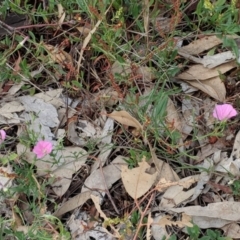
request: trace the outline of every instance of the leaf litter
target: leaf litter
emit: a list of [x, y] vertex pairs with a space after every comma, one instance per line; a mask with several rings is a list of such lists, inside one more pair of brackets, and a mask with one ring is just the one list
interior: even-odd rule
[[[27, 176], [19, 175], [19, 166], [27, 166], [32, 169], [31, 178], [36, 186], [36, 196], [28, 196], [26, 192], [12, 193], [12, 204], [1, 196], [1, 214], [9, 218], [13, 216], [16, 229], [27, 234], [34, 225], [35, 217], [31, 204], [33, 197], [39, 205], [39, 216], [43, 217], [49, 214], [56, 217], [69, 229], [70, 239], [137, 239], [143, 228], [145, 239], [159, 239], [172, 236], [174, 227], [178, 229], [180, 239], [186, 237], [186, 227], [192, 227], [194, 223], [202, 229], [217, 228], [222, 230], [225, 235], [234, 239], [239, 238], [239, 188], [235, 189], [239, 179], [240, 160], [239, 145], [240, 132], [236, 131], [239, 127], [235, 114], [222, 119], [214, 119], [214, 108], [217, 104], [226, 103], [239, 109], [236, 96], [229, 95], [228, 74], [238, 70], [235, 53], [223, 48], [223, 40], [214, 35], [198, 35], [186, 45], [182, 40], [176, 38], [174, 44], [176, 55], [172, 54], [179, 70], [166, 82], [159, 84], [158, 80], [161, 74], [157, 68], [155, 51], [159, 48], [163, 51], [167, 49], [166, 35], [174, 29], [172, 17], [176, 17], [176, 24], [182, 23], [182, 19], [169, 13], [166, 18], [161, 12], [155, 20], [149, 19], [150, 3], [144, 0], [146, 8], [143, 12], [143, 36], [133, 36], [139, 41], [139, 46], [132, 46], [131, 54], [124, 58], [103, 52], [101, 56], [92, 56], [94, 48], [105, 19], [99, 17], [95, 23], [80, 21], [79, 15], [74, 17], [76, 25], [70, 30], [64, 27], [69, 18], [68, 12], [61, 4], [57, 4], [56, 32], [49, 31], [56, 40], [52, 41], [43, 37], [40, 43], [34, 42], [35, 46], [41, 48], [41, 64], [27, 73], [23, 62], [25, 52], [17, 50], [15, 63], [6, 66], [13, 71], [12, 79], [18, 75], [18, 81], [14, 82], [10, 79], [1, 87], [0, 122], [8, 137], [1, 139], [0, 191], [8, 193], [19, 185], [19, 179], [27, 180]], [[153, 23], [153, 29], [163, 41], [162, 45], [145, 46], [140, 38], [148, 36]], [[54, 148], [44, 153], [44, 157], [37, 158], [34, 149], [38, 141], [49, 141]], [[75, 45], [59, 33], [64, 28], [68, 36], [81, 36], [81, 47]], [[51, 236], [57, 239], [60, 233], [51, 222], [46, 221], [46, 230], [48, 223], [55, 232]], [[172, 90], [181, 84], [182, 91], [175, 94], [170, 91], [164, 96], [163, 91]], [[137, 59], [153, 59], [153, 64], [138, 61]], [[110, 7], [101, 12], [106, 18], [109, 10], [114, 10]], [[13, 208], [15, 204], [24, 214], [20, 214]], [[166, 109], [161, 109], [161, 104], [166, 101]], [[108, 48], [100, 40], [101, 49]], [[82, 82], [76, 81], [78, 75], [82, 77]], [[134, 224], [134, 214], [138, 214], [137, 220]], [[47, 197], [49, 201], [43, 202], [43, 196]], [[227, 36], [231, 39], [235, 39], [239, 36]], [[142, 55], [137, 47], [142, 47]], [[92, 9], [93, 15], [99, 12]]]
[[123, 166], [121, 170], [121, 177], [126, 190], [131, 197], [135, 199], [136, 199], [144, 195], [153, 185], [156, 180], [157, 175], [157, 171], [153, 174], [146, 173], [146, 171], [150, 166], [143, 160], [144, 161], [139, 163], [139, 167], [132, 169], [128, 169], [128, 167], [127, 166]]

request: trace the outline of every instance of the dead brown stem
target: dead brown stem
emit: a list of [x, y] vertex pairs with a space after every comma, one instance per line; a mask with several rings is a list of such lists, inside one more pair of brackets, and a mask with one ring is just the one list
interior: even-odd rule
[[133, 240], [137, 240], [138, 234], [142, 226], [143, 228], [144, 224], [142, 224], [144, 217], [145, 216], [147, 211], [148, 211], [149, 206], [153, 198], [154, 194], [152, 194], [144, 211], [141, 210], [139, 205], [138, 204], [137, 200], [135, 200], [136, 206], [137, 204], [138, 209], [141, 214], [141, 218], [140, 218], [138, 226], [135, 234]]

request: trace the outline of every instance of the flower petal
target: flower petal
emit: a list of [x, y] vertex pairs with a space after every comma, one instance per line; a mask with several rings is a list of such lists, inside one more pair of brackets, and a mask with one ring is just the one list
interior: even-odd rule
[[6, 137], [6, 132], [4, 130], [0, 130], [0, 136], [2, 141], [4, 141]]
[[53, 148], [52, 143], [48, 141], [40, 140], [40, 142], [39, 140], [35, 146], [34, 145], [33, 151], [37, 156], [37, 158], [41, 158], [50, 153], [51, 153], [51, 152]]
[[221, 121], [224, 120], [230, 119], [232, 117], [236, 116], [237, 114], [236, 108], [235, 110], [231, 104], [223, 104], [221, 105], [216, 105], [213, 112], [213, 117]]

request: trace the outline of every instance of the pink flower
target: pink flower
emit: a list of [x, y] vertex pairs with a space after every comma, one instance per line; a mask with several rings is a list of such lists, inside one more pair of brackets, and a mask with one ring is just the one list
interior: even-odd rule
[[6, 136], [6, 132], [4, 130], [0, 130], [0, 144], [5, 140]]
[[237, 111], [235, 110], [231, 104], [222, 104], [220, 105], [216, 105], [213, 112], [213, 117], [221, 121], [224, 120], [230, 119], [230, 118], [235, 116], [237, 115]]
[[40, 140], [42, 141], [38, 141], [36, 145], [34, 146], [33, 151], [37, 156], [37, 158], [41, 158], [50, 153], [51, 153], [51, 152], [53, 148], [52, 143], [48, 141]]

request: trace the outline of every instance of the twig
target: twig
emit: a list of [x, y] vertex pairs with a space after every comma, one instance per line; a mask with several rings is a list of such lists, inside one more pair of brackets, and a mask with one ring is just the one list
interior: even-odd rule
[[136, 199], [135, 201], [136, 205], [137, 205], [140, 212], [141, 212], [141, 216], [136, 232], [134, 236], [133, 240], [137, 240], [138, 236], [138, 234], [140, 230], [143, 225], [142, 223], [145, 215], [151, 202], [153, 198], [154, 194], [152, 194], [144, 211], [143, 213], [138, 205], [138, 203]]
[[120, 214], [111, 196], [106, 183], [105, 177], [104, 175], [101, 161], [97, 158], [93, 156], [90, 157], [96, 160], [101, 162], [99, 164], [101, 172], [101, 173], [103, 177], [103, 182], [106, 190], [105, 191], [114, 208], [115, 211], [119, 214]]
[[[60, 23], [55, 23], [53, 24], [43, 24], [27, 25], [23, 26], [14, 28], [10, 27], [11, 28], [14, 30], [18, 30], [32, 28], [46, 27], [49, 26], [59, 26], [59, 24]], [[73, 23], [70, 21], [68, 22], [64, 22], [60, 24], [61, 25], [68, 25]]]
[[10, 34], [12, 34], [15, 30], [16, 29], [8, 25], [2, 21], [0, 19], [0, 27], [1, 25], [4, 29], [5, 30]]
[[[32, 28], [36, 28], [48, 26], [59, 26], [59, 23], [49, 24], [39, 24], [31, 25], [27, 25], [16, 27], [12, 27], [9, 25], [0, 20], [0, 27], [4, 28], [8, 33], [9, 34], [13, 34], [15, 32], [19, 32], [19, 30], [24, 29]], [[69, 22], [65, 22], [61, 23], [61, 25], [65, 25], [72, 24], [72, 23], [70, 20]]]

